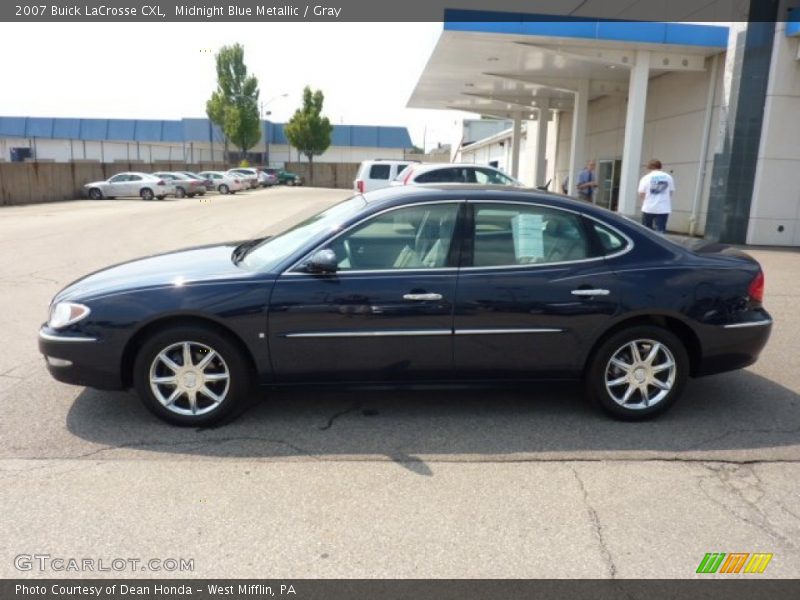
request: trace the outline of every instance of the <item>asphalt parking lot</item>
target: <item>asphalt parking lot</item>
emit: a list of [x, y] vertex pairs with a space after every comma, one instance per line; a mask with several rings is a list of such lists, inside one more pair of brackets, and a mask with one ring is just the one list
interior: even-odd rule
[[82, 576], [76, 572], [17, 571], [13, 559], [20, 554], [48, 554], [54, 557], [194, 559], [194, 572], [94, 572], [92, 576], [296, 577], [511, 578], [560, 577], [691, 577], [706, 552], [767, 552], [775, 555], [762, 577], [800, 577], [800, 314], [800, 253], [789, 250], [751, 250], [766, 269], [766, 304], [777, 322], [761, 361], [747, 370], [691, 381], [682, 400], [660, 420], [635, 424], [613, 422], [586, 405], [574, 384], [515, 390], [278, 392], [264, 395], [239, 419], [221, 428], [198, 430], [173, 428], [153, 418], [132, 394], [102, 392], [58, 384], [48, 376], [35, 338], [53, 293], [79, 276], [119, 261], [167, 250], [273, 232], [348, 195], [342, 190], [276, 188], [225, 196], [154, 202], [136, 200], [82, 201], [0, 209], [0, 407], [0, 576]]

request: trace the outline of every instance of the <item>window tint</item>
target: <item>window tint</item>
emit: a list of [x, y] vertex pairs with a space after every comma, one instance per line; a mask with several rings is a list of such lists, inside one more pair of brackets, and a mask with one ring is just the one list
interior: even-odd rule
[[606, 227], [598, 223], [593, 223], [594, 230], [605, 255], [616, 253], [627, 246], [627, 241], [618, 234]]
[[445, 168], [430, 171], [417, 176], [414, 181], [416, 183], [465, 183], [464, 169], [452, 168]]
[[340, 271], [353, 270], [420, 269], [445, 267], [453, 238], [459, 205], [452, 203], [406, 207], [382, 214], [355, 228], [333, 241], [330, 247], [336, 254]]
[[138, 175], [131, 175], [129, 176], [128, 177], [128, 181], [141, 181], [142, 179], [142, 177]]
[[474, 170], [476, 182], [480, 184], [499, 185], [515, 185], [515, 181], [500, 172], [490, 169], [478, 168]]
[[474, 266], [501, 266], [552, 263], [579, 260], [589, 257], [589, 245], [578, 215], [534, 205], [488, 204], [475, 204]]
[[400, 164], [396, 165], [395, 173], [396, 173], [398, 177], [409, 165], [407, 164]]
[[115, 183], [124, 182], [129, 180], [127, 175], [123, 174], [118, 174], [120, 175], [116, 175], [109, 179], [110, 184], [111, 183]]
[[369, 174], [369, 179], [373, 179], [388, 180], [390, 176], [391, 165], [387, 164], [375, 164], [371, 166]]

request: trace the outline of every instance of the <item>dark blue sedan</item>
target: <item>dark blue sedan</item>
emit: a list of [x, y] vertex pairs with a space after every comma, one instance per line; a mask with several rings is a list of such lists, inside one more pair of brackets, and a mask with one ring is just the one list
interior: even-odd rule
[[737, 249], [705, 243], [680, 245], [612, 212], [563, 197], [529, 190], [463, 186], [389, 188], [352, 197], [272, 238], [200, 247], [135, 260], [88, 275], [65, 288], [53, 299], [49, 320], [39, 331], [39, 344], [51, 374], [59, 381], [105, 389], [135, 388], [147, 407], [161, 418], [179, 425], [207, 425], [225, 418], [246, 397], [252, 385], [476, 383], [582, 378], [588, 395], [613, 417], [639, 420], [665, 411], [679, 396], [688, 378], [741, 368], [754, 363], [770, 335], [772, 320], [762, 305], [764, 276], [757, 262]]

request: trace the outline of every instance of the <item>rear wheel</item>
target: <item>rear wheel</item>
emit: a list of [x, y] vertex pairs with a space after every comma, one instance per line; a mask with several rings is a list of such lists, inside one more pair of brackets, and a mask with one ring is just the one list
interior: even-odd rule
[[230, 190], [229, 189], [227, 185], [223, 184], [221, 184], [218, 189], [219, 193], [222, 194], [228, 194]]
[[99, 200], [103, 198], [103, 196], [102, 191], [98, 188], [91, 188], [88, 193], [89, 198], [95, 200]]
[[585, 384], [588, 395], [605, 411], [615, 417], [624, 420], [643, 420], [664, 412], [678, 399], [686, 383], [689, 367], [688, 355], [683, 344], [677, 336], [668, 330], [652, 326], [637, 326], [616, 333], [603, 342], [593, 355], [586, 375]]
[[176, 192], [175, 194], [177, 198], [182, 199], [180, 198], [184, 198], [188, 195], [187, 194], [184, 188], [180, 187], [176, 187]]
[[143, 200], [147, 200], [148, 201], [153, 199], [154, 195], [153, 191], [149, 188], [143, 188], [140, 192], [140, 196]]
[[221, 421], [245, 401], [250, 385], [250, 376], [245, 358], [237, 347], [225, 336], [210, 328], [197, 325], [169, 328], [154, 335], [145, 342], [137, 355], [134, 365], [134, 384], [138, 394], [148, 409], [163, 420], [181, 426], [207, 426]]

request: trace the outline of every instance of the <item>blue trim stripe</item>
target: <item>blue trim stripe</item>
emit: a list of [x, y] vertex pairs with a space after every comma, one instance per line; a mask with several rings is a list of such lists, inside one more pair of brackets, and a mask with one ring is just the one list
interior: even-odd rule
[[[209, 120], [198, 118], [175, 120], [82, 119], [62, 118], [8, 117], [0, 116], [0, 137], [72, 139], [94, 141], [167, 142], [175, 143], [208, 142], [210, 133], [215, 143], [221, 143], [224, 137], [217, 126], [209, 127]], [[336, 146], [361, 146], [385, 148], [412, 148], [412, 143], [408, 130], [404, 127], [346, 125], [335, 125], [331, 143]], [[274, 144], [288, 144], [283, 123], [270, 122], [266, 127], [270, 141]], [[261, 123], [262, 136], [265, 129], [265, 122]]]
[[786, 35], [790, 37], [800, 36], [800, 7], [790, 9], [787, 20], [786, 29]]
[[729, 28], [724, 26], [677, 23], [613, 20], [545, 15], [450, 9], [445, 9], [444, 30], [480, 33], [492, 33], [586, 39], [592, 40], [691, 46], [725, 49], [728, 44]]

